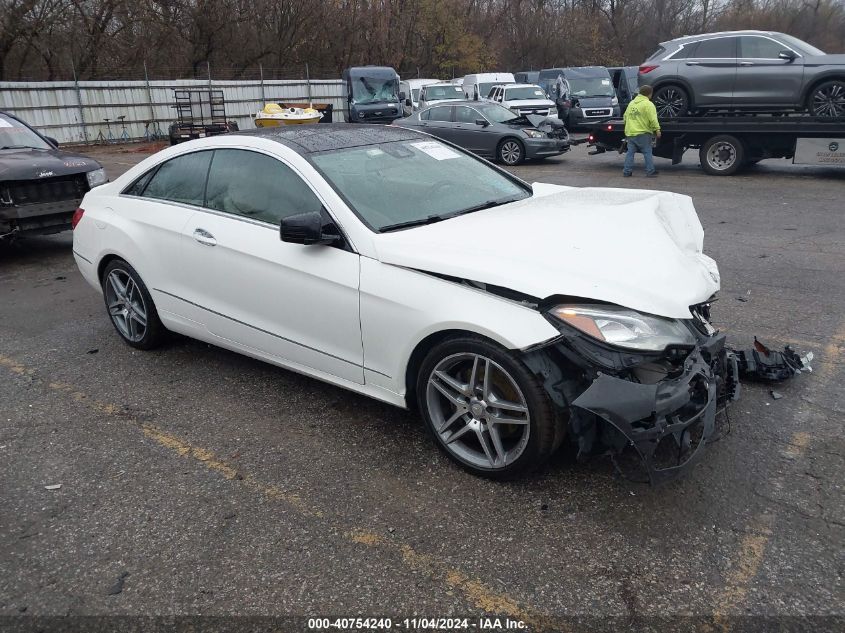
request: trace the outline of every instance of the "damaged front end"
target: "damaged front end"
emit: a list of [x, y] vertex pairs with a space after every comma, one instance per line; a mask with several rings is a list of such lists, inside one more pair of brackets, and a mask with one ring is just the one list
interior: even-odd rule
[[[639, 315], [650, 323], [670, 325], [665, 341], [672, 341], [660, 350], [628, 349], [601, 339], [603, 333], [578, 320], [590, 310], [569, 316], [574, 328], [557, 319], [562, 336], [537, 348], [526, 350], [524, 361], [543, 381], [581, 458], [608, 453], [622, 472], [625, 461], [621, 457], [633, 450], [639, 466], [653, 485], [673, 479], [701, 459], [705, 445], [717, 437], [719, 413], [726, 410], [727, 403], [738, 398], [740, 389], [736, 356], [725, 346], [725, 335], [715, 331], [709, 323], [709, 303], [693, 307], [689, 320], [669, 320]], [[612, 339], [614, 330], [605, 318], [592, 320], [603, 326]], [[602, 316], [606, 309], [592, 312]]]

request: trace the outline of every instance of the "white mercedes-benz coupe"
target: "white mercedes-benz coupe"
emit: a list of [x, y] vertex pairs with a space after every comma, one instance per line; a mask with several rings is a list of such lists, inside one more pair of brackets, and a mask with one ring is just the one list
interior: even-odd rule
[[476, 474], [505, 479], [542, 465], [567, 438], [583, 456], [634, 449], [652, 482], [668, 479], [696, 461], [715, 429], [717, 408], [737, 392], [736, 371], [723, 336], [709, 324], [709, 309], [720, 282], [716, 264], [702, 252], [703, 230], [688, 196], [648, 191], [529, 184], [465, 151], [418, 132], [387, 126], [321, 124], [242, 132], [184, 143], [152, 155], [116, 180], [89, 191], [74, 218], [74, 255], [83, 277], [103, 294], [107, 312], [120, 338], [137, 349], [152, 349], [172, 331], [245, 354], [399, 406], [418, 408], [438, 445], [449, 457]]

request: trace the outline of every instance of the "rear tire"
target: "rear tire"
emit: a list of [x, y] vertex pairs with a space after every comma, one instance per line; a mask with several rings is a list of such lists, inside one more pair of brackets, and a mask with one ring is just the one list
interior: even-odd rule
[[521, 141], [515, 138], [506, 138], [501, 141], [497, 150], [497, 157], [500, 162], [508, 166], [513, 166], [518, 165], [525, 160], [525, 148]]
[[811, 115], [821, 117], [845, 117], [845, 80], [834, 80], [821, 83], [812, 90], [808, 98], [807, 109]]
[[441, 449], [451, 459], [473, 474], [497, 480], [510, 479], [544, 464], [554, 450], [558, 423], [550, 398], [539, 381], [515, 354], [487, 340], [468, 336], [443, 341], [430, 350], [421, 364], [416, 387], [417, 402], [428, 429]]
[[654, 93], [652, 99], [657, 111], [658, 118], [663, 119], [672, 119], [685, 116], [689, 113], [690, 99], [688, 93], [682, 87], [675, 85], [666, 85], [658, 88]]
[[166, 336], [166, 330], [159, 318], [151, 296], [136, 270], [123, 260], [115, 259], [108, 263], [103, 272], [101, 279], [104, 299], [109, 317], [118, 334], [129, 345], [135, 348], [145, 350], [153, 349], [162, 343]]
[[699, 154], [701, 166], [707, 174], [712, 175], [726, 176], [735, 174], [743, 165], [745, 161], [745, 149], [741, 141], [735, 137], [728, 135], [720, 135], [708, 139], [700, 149]]

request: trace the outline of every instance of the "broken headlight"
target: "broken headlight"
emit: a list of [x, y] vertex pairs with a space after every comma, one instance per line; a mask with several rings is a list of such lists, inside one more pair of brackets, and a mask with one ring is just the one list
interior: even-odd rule
[[549, 313], [560, 321], [598, 340], [615, 346], [644, 351], [662, 351], [668, 346], [694, 346], [695, 339], [687, 327], [679, 320], [645, 314], [615, 305], [557, 305]]

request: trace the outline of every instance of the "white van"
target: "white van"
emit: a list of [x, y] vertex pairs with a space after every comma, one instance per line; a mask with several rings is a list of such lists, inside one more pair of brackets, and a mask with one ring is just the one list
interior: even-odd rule
[[426, 79], [422, 78], [404, 79], [400, 79], [400, 83], [399, 87], [400, 93], [404, 93], [403, 108], [405, 116], [408, 116], [418, 109], [419, 96], [420, 91], [423, 86], [439, 82], [441, 80], [435, 79]]
[[494, 86], [506, 84], [515, 83], [515, 79], [513, 73], [482, 73], [480, 74], [472, 74], [464, 76], [463, 81], [463, 89], [467, 99], [479, 100], [487, 97]]

